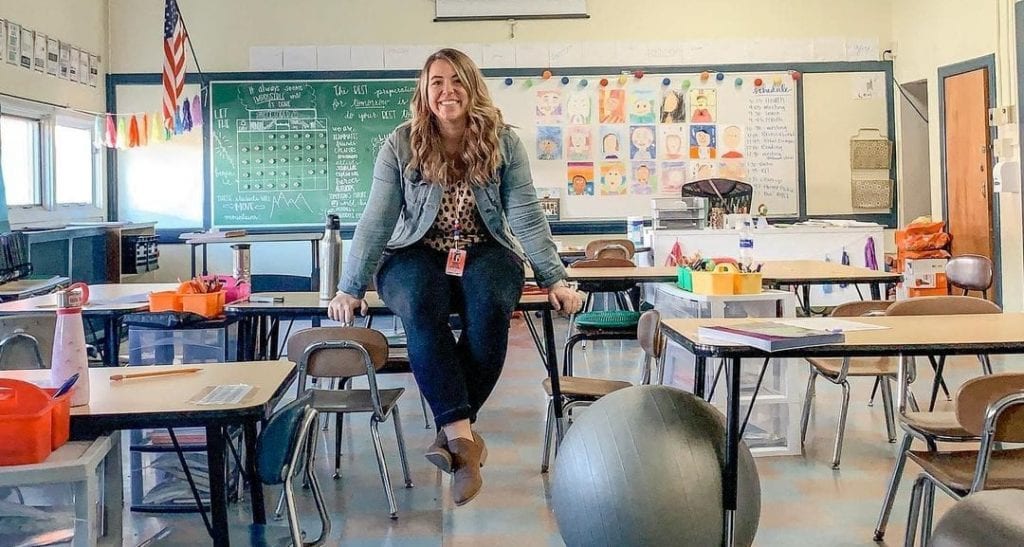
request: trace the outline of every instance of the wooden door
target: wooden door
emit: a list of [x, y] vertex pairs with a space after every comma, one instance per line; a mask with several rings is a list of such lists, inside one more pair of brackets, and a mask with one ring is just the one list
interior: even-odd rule
[[945, 139], [942, 144], [945, 148], [947, 229], [952, 236], [952, 252], [954, 256], [962, 254], [978, 254], [993, 259], [994, 235], [992, 216], [992, 184], [990, 168], [988, 113], [988, 70], [983, 68], [945, 78], [942, 83], [944, 89]]

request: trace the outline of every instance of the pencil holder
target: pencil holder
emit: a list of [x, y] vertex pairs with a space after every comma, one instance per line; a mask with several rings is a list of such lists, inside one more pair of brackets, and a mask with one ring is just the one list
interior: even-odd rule
[[754, 273], [736, 273], [734, 277], [734, 294], [760, 294], [762, 291], [762, 275], [759, 271]]
[[182, 305], [182, 311], [192, 312], [207, 318], [212, 318], [221, 316], [224, 312], [225, 302], [225, 293], [224, 290], [212, 293], [188, 294], [181, 295]]
[[693, 291], [692, 279], [693, 271], [689, 266], [681, 266], [677, 268], [677, 286], [682, 289], [688, 291]]
[[692, 292], [699, 294], [710, 295], [727, 295], [734, 294], [734, 280], [737, 274], [736, 268], [730, 264], [718, 264], [712, 271], [704, 272], [692, 272]]

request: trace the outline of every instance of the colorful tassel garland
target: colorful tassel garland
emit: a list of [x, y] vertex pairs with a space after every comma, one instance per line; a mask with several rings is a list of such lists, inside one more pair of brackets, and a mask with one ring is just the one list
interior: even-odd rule
[[101, 148], [105, 146], [105, 123], [102, 117], [96, 115], [94, 122], [94, 127], [93, 134], [94, 140], [93, 142], [94, 148]]
[[139, 146], [139, 127], [137, 119], [133, 113], [130, 120], [129, 124], [128, 145], [127, 143], [128, 148], [135, 148]]
[[147, 146], [148, 144], [150, 130], [149, 127], [149, 118], [147, 113], [142, 113], [142, 119], [140, 124], [139, 141], [139, 146]]
[[203, 120], [201, 97], [200, 95], [196, 95], [193, 99], [191, 104], [192, 108], [192, 121], [193, 127], [197, 128], [202, 126]]
[[191, 113], [191, 108], [189, 99], [186, 98], [182, 106], [182, 128], [183, 132], [190, 132], [192, 128]]
[[115, 143], [118, 149], [127, 149], [127, 122], [123, 116], [117, 116], [117, 126]]
[[114, 116], [110, 114], [106, 114], [106, 128], [104, 138], [105, 147], [112, 148], [116, 147], [116, 136], [117, 132], [115, 124]]
[[162, 112], [158, 111], [153, 114], [153, 120], [151, 126], [150, 142], [155, 144], [164, 141], [165, 123]]
[[173, 123], [173, 135], [180, 135], [183, 131], [181, 112], [180, 108], [175, 110], [174, 118]]

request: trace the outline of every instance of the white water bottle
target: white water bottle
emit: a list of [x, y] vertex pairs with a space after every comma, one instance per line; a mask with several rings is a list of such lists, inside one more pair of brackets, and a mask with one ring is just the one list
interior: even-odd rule
[[739, 238], [739, 263], [742, 271], [749, 272], [752, 270], [754, 259], [754, 242], [751, 221], [744, 221], [740, 229]]
[[76, 283], [57, 293], [57, 315], [51, 365], [51, 386], [61, 386], [69, 378], [76, 373], [80, 376], [71, 391], [71, 406], [88, 405], [90, 400], [88, 362], [82, 314], [82, 307], [88, 300], [89, 294], [88, 287], [83, 283]]

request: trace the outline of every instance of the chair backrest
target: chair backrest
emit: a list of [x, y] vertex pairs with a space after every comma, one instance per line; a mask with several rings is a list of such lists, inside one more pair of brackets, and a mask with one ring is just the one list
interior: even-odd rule
[[893, 303], [892, 301], [883, 301], [869, 300], [867, 301], [852, 301], [841, 304], [835, 307], [830, 315], [833, 317], [858, 317], [873, 314], [880, 312], [884, 313]]
[[635, 263], [628, 259], [616, 258], [597, 258], [595, 259], [587, 259], [574, 262], [568, 267], [573, 268], [593, 268], [616, 267], [636, 267]]
[[[1024, 373], [1001, 373], [969, 379], [961, 386], [956, 397], [956, 416], [961, 425], [972, 434], [980, 436], [983, 432], [987, 414], [990, 407], [1004, 397], [1015, 394], [1024, 394]], [[1010, 406], [1000, 415], [996, 424], [995, 440], [1015, 443], [1024, 442], [1024, 404]]]
[[[377, 330], [360, 327], [316, 327], [295, 332], [287, 342], [288, 358], [302, 366], [302, 358], [306, 359], [304, 370], [306, 374], [317, 377], [340, 377], [349, 378], [367, 374], [367, 367], [361, 347], [368, 353], [375, 370], [378, 370], [386, 364], [388, 356], [388, 346], [386, 337]], [[353, 347], [337, 347], [315, 348], [317, 344], [343, 342], [351, 343]]]
[[251, 292], [255, 293], [262, 292], [306, 292], [311, 290], [312, 284], [309, 276], [288, 275], [280, 274], [252, 274], [250, 280]]
[[993, 283], [993, 266], [990, 259], [981, 255], [967, 254], [954, 257], [948, 261], [945, 267], [945, 273], [949, 284], [966, 290], [987, 291]]
[[32, 369], [37, 368], [49, 368], [50, 364], [56, 319], [55, 314], [28, 314], [0, 317], [0, 370]]
[[997, 314], [1003, 312], [999, 306], [987, 300], [968, 296], [928, 296], [912, 298], [895, 302], [886, 310], [886, 314], [891, 316], [924, 315]]
[[288, 465], [297, 449], [301, 449], [304, 441], [301, 435], [301, 426], [308, 412], [317, 413], [310, 406], [310, 396], [304, 396], [294, 400], [273, 413], [259, 435], [256, 450], [256, 469], [262, 484], [273, 485], [282, 484], [289, 472], [295, 473]]
[[598, 239], [588, 243], [585, 250], [585, 259], [606, 258], [611, 258], [632, 259], [635, 253], [635, 245], [631, 240], [625, 239]]
[[656, 360], [661, 357], [662, 345], [660, 326], [660, 311], [653, 309], [645, 312], [641, 315], [637, 325], [637, 335], [639, 344], [647, 356]]

